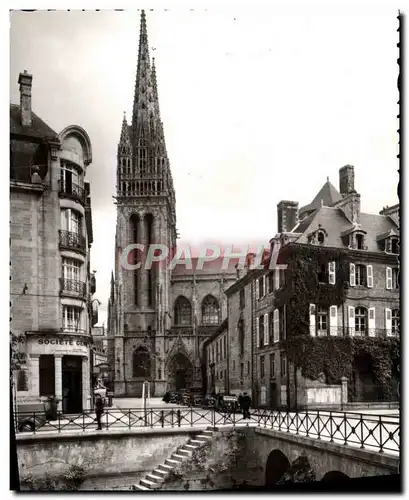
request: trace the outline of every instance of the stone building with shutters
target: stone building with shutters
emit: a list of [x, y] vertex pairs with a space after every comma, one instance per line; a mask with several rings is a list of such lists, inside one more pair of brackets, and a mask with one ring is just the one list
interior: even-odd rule
[[[304, 289], [307, 296], [311, 287], [316, 286], [318, 302], [311, 302], [299, 318], [299, 329], [308, 324], [307, 332], [311, 338], [327, 337], [342, 338], [347, 342], [349, 338], [381, 339], [399, 336], [399, 277], [398, 262], [399, 240], [399, 206], [387, 207], [378, 214], [370, 214], [360, 211], [360, 196], [354, 187], [354, 167], [347, 165], [339, 170], [339, 192], [328, 180], [310, 204], [298, 210], [298, 203], [283, 201], [278, 206], [278, 233], [271, 241], [271, 254], [277, 252], [279, 264], [288, 265], [286, 270], [267, 270], [257, 278], [255, 314], [255, 365], [254, 394], [258, 404], [272, 407], [285, 406], [328, 406], [341, 404], [341, 380], [328, 382], [325, 370], [314, 379], [305, 377], [300, 369], [289, 365], [286, 349], [290, 324], [294, 331], [294, 316], [300, 312], [295, 309], [301, 298], [293, 296]], [[353, 359], [351, 376], [348, 381], [348, 402], [381, 400], [373, 376], [373, 360], [369, 355], [357, 355]], [[318, 267], [305, 273], [305, 281], [295, 288], [289, 277], [295, 275], [295, 266], [302, 265], [299, 258], [291, 261], [291, 255], [303, 254], [305, 269], [313, 269], [308, 265], [315, 255], [321, 255]], [[334, 291], [338, 287], [345, 290], [342, 303], [332, 304], [325, 297], [335, 296]], [[392, 371], [392, 384], [397, 385], [397, 374], [395, 366]], [[333, 260], [338, 251], [344, 256], [340, 261]]]
[[[176, 250], [176, 198], [160, 113], [155, 61], [150, 59], [146, 18], [142, 10], [140, 24], [139, 45], [132, 119], [130, 125], [124, 116], [117, 153], [117, 180], [115, 201], [117, 209], [115, 252], [115, 270], [112, 274], [110, 295], [108, 304], [107, 349], [110, 376], [115, 388], [115, 395], [141, 396], [143, 381], [149, 381], [151, 395], [160, 396], [169, 390], [206, 386], [206, 367], [203, 345], [215, 332], [227, 315], [225, 290], [236, 280], [235, 265], [239, 259], [233, 259], [224, 267], [223, 258], [204, 262], [195, 257], [181, 256], [189, 261], [172, 266], [166, 264], [129, 270], [121, 262], [128, 245], [142, 245], [146, 250], [152, 245], [163, 245], [172, 256]], [[135, 250], [127, 255], [127, 263], [137, 267], [146, 257], [146, 252]]]
[[85, 179], [86, 171], [92, 160], [91, 142], [85, 130], [75, 125], [67, 127], [58, 134], [32, 111], [32, 76], [25, 71], [19, 75], [20, 105], [10, 104], [10, 297], [11, 334], [19, 339], [18, 345], [23, 362], [14, 374], [14, 385], [17, 404], [29, 403], [41, 411], [49, 395], [59, 398], [59, 408], [71, 414], [90, 407], [90, 328], [97, 320], [91, 298], [95, 291], [95, 278], [90, 269], [90, 248], [93, 240], [91, 210], [90, 185]]

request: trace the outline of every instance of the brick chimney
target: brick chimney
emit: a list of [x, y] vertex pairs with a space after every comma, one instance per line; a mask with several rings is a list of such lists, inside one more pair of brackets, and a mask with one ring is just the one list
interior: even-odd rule
[[354, 181], [354, 167], [351, 165], [346, 165], [339, 170], [339, 179], [340, 193], [343, 198], [349, 194], [350, 194], [355, 192]]
[[282, 200], [278, 203], [277, 208], [277, 217], [278, 233], [286, 232], [290, 232], [294, 228], [298, 222], [298, 209], [299, 205], [298, 202]]
[[20, 73], [18, 82], [20, 85], [20, 99], [21, 119], [21, 123], [23, 127], [27, 127], [31, 126], [32, 120], [31, 97], [32, 79], [32, 75], [28, 74], [26, 70], [24, 70], [24, 73]]

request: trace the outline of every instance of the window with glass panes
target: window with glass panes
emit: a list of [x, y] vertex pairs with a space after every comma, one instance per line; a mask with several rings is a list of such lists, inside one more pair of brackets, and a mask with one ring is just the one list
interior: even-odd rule
[[355, 307], [355, 334], [361, 334], [361, 335], [365, 334], [365, 333], [367, 329], [367, 311], [365, 308], [361, 307], [357, 307], [356, 309]]
[[399, 334], [400, 322], [400, 313], [399, 309], [393, 309], [392, 312], [392, 333], [393, 335], [397, 335]]
[[63, 231], [67, 231], [78, 234], [81, 234], [81, 214], [80, 214], [74, 210], [70, 209], [61, 209], [61, 228]]
[[360, 264], [356, 264], [355, 267], [355, 282], [356, 286], [365, 286], [366, 278], [366, 266]]
[[327, 335], [328, 321], [328, 310], [322, 307], [318, 307], [317, 314], [317, 334], [321, 336]]
[[77, 281], [80, 281], [80, 274], [81, 262], [75, 259], [63, 257], [62, 259], [63, 277], [65, 279]]
[[76, 331], [81, 329], [80, 318], [81, 320], [81, 308], [73, 306], [63, 305], [63, 311], [62, 324], [64, 330], [72, 331]]

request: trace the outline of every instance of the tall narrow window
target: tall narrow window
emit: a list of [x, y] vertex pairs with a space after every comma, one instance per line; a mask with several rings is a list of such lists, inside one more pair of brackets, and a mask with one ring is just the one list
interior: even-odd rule
[[355, 267], [355, 282], [356, 286], [365, 286], [366, 282], [366, 268], [365, 266], [360, 264], [356, 264]]
[[[139, 231], [138, 233], [139, 218], [137, 214], [133, 214], [130, 219], [130, 231], [131, 243], [135, 244], [139, 243]], [[137, 305], [139, 304], [138, 284], [139, 276], [139, 272], [137, 268], [133, 272], [133, 277], [134, 299], [134, 304]], [[139, 260], [138, 249], [133, 249], [132, 256], [130, 264], [137, 265]]]
[[400, 313], [399, 309], [393, 309], [392, 312], [392, 330], [391, 332], [393, 336], [397, 336], [399, 335], [400, 321]]
[[202, 323], [206, 325], [213, 324], [219, 324], [219, 305], [217, 300], [213, 296], [209, 295], [203, 299], [202, 306]]
[[77, 234], [81, 234], [81, 215], [77, 212], [71, 209], [61, 209], [61, 229], [64, 231], [68, 231]]
[[[148, 250], [153, 241], [153, 215], [149, 214], [145, 216], [146, 228], [146, 238]], [[153, 304], [153, 273], [151, 268], [147, 270], [148, 280], [148, 305], [150, 308]]]
[[39, 358], [39, 396], [50, 396], [55, 395], [55, 374], [54, 355], [41, 355]]
[[328, 313], [327, 309], [320, 307], [318, 307], [317, 316], [317, 335], [320, 336], [326, 336], [328, 331]]
[[282, 352], [281, 355], [281, 375], [282, 377], [286, 376], [286, 357], [284, 352]]
[[189, 301], [186, 297], [181, 296], [176, 299], [174, 309], [174, 321], [175, 325], [186, 326], [192, 324], [192, 312], [191, 305]]
[[262, 379], [265, 375], [265, 356], [260, 356], [260, 376]]
[[356, 308], [355, 309], [355, 335], [361, 336], [365, 336], [365, 335], [367, 331], [367, 310], [363, 307], [358, 307]]
[[356, 241], [357, 249], [363, 249], [364, 245], [364, 236], [360, 234], [356, 234]]
[[243, 355], [244, 353], [244, 323], [243, 319], [240, 319], [238, 323], [238, 331], [239, 341], [240, 351], [240, 355]]
[[259, 329], [258, 333], [259, 337], [259, 346], [262, 347], [264, 346], [264, 315], [262, 315], [258, 317], [259, 323]]
[[63, 305], [62, 326], [64, 331], [71, 331], [73, 332], [81, 330], [81, 308], [74, 306]]
[[275, 376], [275, 353], [271, 353], [270, 356], [270, 378], [274, 378]]

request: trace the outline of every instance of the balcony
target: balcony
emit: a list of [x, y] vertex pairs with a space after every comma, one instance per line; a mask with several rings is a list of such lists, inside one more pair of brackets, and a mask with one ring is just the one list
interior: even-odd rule
[[68, 198], [78, 202], [84, 206], [86, 201], [86, 193], [84, 188], [80, 186], [65, 180], [59, 180], [59, 196], [62, 198]]
[[396, 328], [392, 328], [391, 330], [387, 330], [383, 328], [366, 328], [358, 330], [354, 328], [344, 327], [330, 327], [330, 328], [318, 330], [316, 332], [317, 337], [335, 336], [342, 337], [353, 337], [357, 338], [374, 337], [380, 338], [393, 337], [400, 337], [400, 330]]
[[59, 230], [60, 240], [60, 249], [64, 249], [75, 250], [79, 251], [85, 254], [86, 252], [86, 240], [84, 236], [78, 233], [70, 232], [71, 231]]
[[82, 298], [86, 298], [86, 284], [83, 282], [75, 280], [60, 278], [60, 294], [62, 294]]

